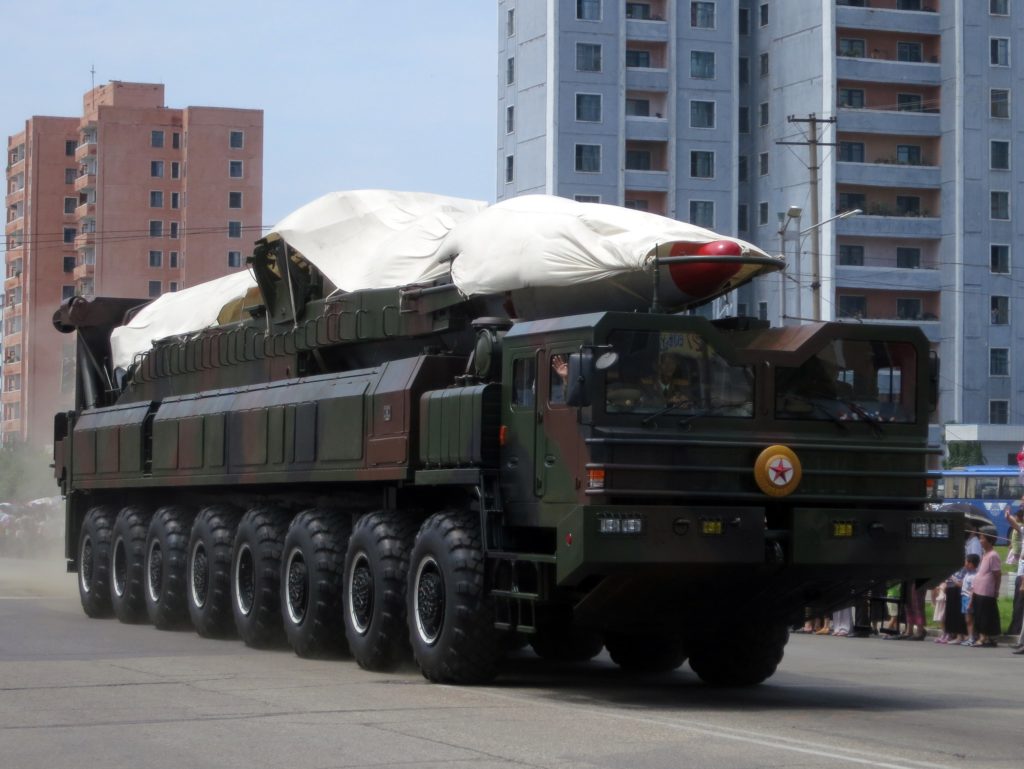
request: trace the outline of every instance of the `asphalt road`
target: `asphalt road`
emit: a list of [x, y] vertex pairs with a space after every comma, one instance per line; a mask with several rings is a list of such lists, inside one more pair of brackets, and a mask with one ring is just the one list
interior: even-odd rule
[[170, 632], [86, 618], [80, 610], [73, 576], [60, 574], [60, 563], [0, 560], [0, 767], [190, 768], [197, 767], [295, 768], [358, 767], [478, 768], [507, 767], [702, 767], [964, 767], [968, 763], [989, 769], [1020, 765], [1022, 749], [1019, 735], [1024, 659], [1006, 650], [957, 648], [921, 642], [793, 636], [779, 672], [764, 685], [747, 691], [717, 690], [702, 686], [686, 666], [669, 676], [625, 676], [603, 655], [589, 664], [559, 666], [543, 662], [524, 650], [511, 660], [495, 686], [465, 688], [430, 685], [412, 667], [388, 674], [365, 672], [349, 661], [302, 661], [286, 650], [253, 651], [236, 641], [208, 641], [190, 632]]

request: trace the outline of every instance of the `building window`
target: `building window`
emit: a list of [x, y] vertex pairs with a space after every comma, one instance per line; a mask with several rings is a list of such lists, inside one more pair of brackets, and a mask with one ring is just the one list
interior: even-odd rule
[[242, 264], [242, 257], [240, 251], [228, 251], [228, 268], [239, 268]]
[[508, 9], [506, 16], [506, 35], [511, 38], [515, 33], [515, 9]]
[[69, 273], [73, 272], [76, 266], [76, 257], [72, 256], [64, 256], [63, 259], [63, 273]]
[[175, 281], [170, 281], [169, 284], [169, 290], [170, 292], [174, 292], [178, 291], [179, 284]]
[[163, 233], [163, 222], [158, 220], [151, 220], [149, 223], [149, 237], [162, 237]]
[[652, 167], [652, 156], [650, 150], [627, 150], [625, 154], [625, 169], [630, 170], [649, 171]]
[[739, 57], [738, 62], [738, 84], [741, 86], [749, 84], [749, 59], [746, 57]]
[[715, 174], [715, 156], [714, 152], [708, 151], [691, 151], [690, 156], [690, 175], [694, 178], [713, 178]]
[[896, 260], [898, 268], [911, 269], [919, 269], [921, 266], [921, 252], [920, 248], [914, 247], [897, 247], [896, 252]]
[[737, 158], [737, 182], [745, 182], [748, 178], [748, 157], [745, 155], [739, 155]]
[[601, 199], [600, 195], [582, 194], [574, 195], [574, 201], [582, 203], [600, 203]]
[[625, 56], [625, 66], [628, 68], [651, 68], [651, 57], [650, 52], [645, 50], [627, 49]]
[[1009, 192], [1005, 191], [990, 191], [990, 218], [996, 220], [1007, 220], [1010, 218], [1009, 211]]
[[759, 154], [758, 161], [758, 169], [759, 175], [764, 176], [768, 175], [769, 171], [769, 154], [766, 152]]
[[913, 42], [897, 41], [897, 60], [901, 62], [912, 62], [919, 63], [923, 61], [923, 45], [919, 42]]
[[690, 101], [690, 126], [694, 128], [715, 128], [715, 102], [711, 101]]
[[74, 168], [65, 169], [65, 184], [74, 184], [78, 174], [78, 170]]
[[1006, 274], [1010, 272], [1010, 245], [992, 244], [990, 247], [990, 272], [996, 274]]
[[158, 250], [149, 250], [149, 267], [154, 268], [158, 268], [162, 267], [162, 251]]
[[229, 160], [229, 178], [243, 178], [243, 161], [239, 160]]
[[164, 132], [161, 130], [151, 130], [151, 147], [156, 148], [164, 148]]
[[1010, 166], [1010, 158], [1009, 151], [1010, 145], [1008, 141], [991, 140], [990, 145], [990, 168], [994, 170], [1009, 170]]
[[738, 29], [740, 35], [749, 35], [749, 9], [745, 8], [738, 8]]
[[161, 191], [150, 191], [149, 196], [149, 204], [151, 208], [162, 208], [164, 203], [163, 192]]
[[715, 67], [715, 53], [706, 51], [691, 51], [690, 58], [690, 74], [691, 78], [702, 79], [712, 79], [716, 76]]
[[[896, 0], [896, 10], [901, 10], [922, 11], [922, 0]], [[866, 4], [862, 2], [861, 5], [863, 6]]]
[[769, 106], [768, 102], [762, 102], [759, 106], [759, 125], [763, 127], [769, 125]]
[[767, 3], [762, 3], [759, 7], [759, 26], [764, 27], [768, 25], [769, 17], [769, 11]]
[[601, 0], [576, 0], [576, 16], [577, 20], [597, 21], [601, 20]]
[[576, 96], [576, 120], [583, 122], [600, 122], [602, 118], [602, 97], [598, 94], [584, 94], [578, 93]]
[[577, 71], [600, 72], [602, 65], [602, 46], [599, 44], [583, 43], [576, 43], [576, 67]]
[[921, 202], [920, 197], [916, 196], [900, 195], [896, 195], [896, 204], [897, 214], [901, 216], [921, 216]]
[[838, 207], [840, 211], [846, 211], [854, 209], [859, 209], [864, 210], [866, 205], [866, 196], [862, 193], [839, 192], [839, 203]]
[[896, 159], [898, 164], [913, 165], [922, 165], [921, 147], [917, 145], [902, 145], [897, 145]]
[[229, 148], [234, 149], [240, 149], [244, 148], [244, 132], [240, 130], [231, 130], [229, 133]]
[[179, 192], [170, 192], [170, 209], [179, 209]]
[[164, 161], [160, 160], [153, 160], [150, 165], [151, 165], [150, 171], [151, 177], [158, 178], [162, 178], [164, 174]]
[[180, 136], [181, 136], [179, 132], [172, 132], [172, 149], [180, 149]]
[[690, 6], [690, 22], [692, 27], [699, 28], [713, 29], [715, 26], [715, 3], [708, 0], [692, 0]]
[[505, 158], [505, 183], [510, 183], [514, 181], [514, 173], [515, 169], [514, 160], [514, 155], [507, 155]]
[[689, 204], [689, 220], [691, 224], [709, 229], [713, 229], [715, 225], [714, 218], [714, 201], [691, 200]]
[[839, 264], [845, 266], [863, 266], [864, 262], [864, 247], [861, 245], [849, 245], [839, 244]]
[[161, 281], [158, 280], [154, 281], [148, 281], [148, 296], [152, 298], [159, 297], [161, 293]]
[[865, 146], [863, 142], [840, 141], [839, 146], [839, 160], [843, 162], [849, 162], [864, 163], [864, 158]]
[[758, 206], [758, 225], [763, 226], [768, 224], [768, 202], [760, 202]]
[[838, 106], [842, 108], [855, 108], [859, 109], [864, 107], [864, 92], [862, 89], [850, 88], [840, 88], [839, 93]]
[[63, 227], [63, 242], [66, 244], [70, 244], [74, 243], [77, 232], [76, 228], [72, 227]]
[[991, 325], [1007, 325], [1009, 322], [1009, 297], [1005, 296], [992, 296], [990, 302]]
[[515, 57], [508, 57], [506, 64], [506, 85], [512, 85], [515, 81]]
[[1009, 348], [990, 348], [989, 354], [990, 360], [990, 367], [989, 376], [1009, 376]]
[[1009, 0], [990, 0], [989, 6], [990, 4], [989, 13], [992, 15], [1000, 15], [1004, 16], [1009, 15]]
[[867, 301], [865, 296], [847, 295], [840, 295], [838, 298], [838, 316], [841, 318], [862, 318], [866, 317], [867, 311]]
[[866, 58], [866, 41], [861, 38], [839, 38], [838, 55], [844, 57]]
[[989, 400], [989, 424], [1009, 424], [1009, 402], [1006, 400]]
[[1010, 93], [1008, 89], [990, 89], [990, 116], [993, 118], [1001, 118], [1005, 119], [1010, 117], [1009, 110], [1009, 103]]
[[240, 238], [242, 230], [242, 223], [239, 221], [228, 221], [228, 238]]
[[170, 251], [169, 253], [168, 266], [173, 269], [177, 269], [179, 266], [179, 255], [177, 251]]
[[746, 232], [749, 228], [749, 221], [748, 206], [745, 204], [738, 204], [737, 211], [737, 230]]
[[738, 120], [738, 132], [744, 134], [749, 133], [749, 107], [742, 106], [738, 108], [737, 116]]
[[623, 207], [627, 209], [647, 212], [649, 209], [649, 201], [645, 199], [636, 199], [626, 198], [624, 201]]
[[627, 117], [650, 117], [650, 101], [646, 99], [627, 98], [625, 104], [625, 113]]
[[64, 197], [64, 214], [74, 214], [76, 208], [78, 204], [78, 199], [73, 197]]
[[920, 298], [901, 298], [897, 297], [896, 302], [897, 314], [897, 318], [903, 320], [920, 320], [922, 313], [922, 303]]
[[172, 239], [177, 239], [179, 235], [178, 226], [178, 222], [169, 222], [169, 237]]
[[897, 107], [898, 111], [908, 111], [919, 112], [923, 111], [923, 100], [920, 94], [899, 93], [897, 96]]
[[769, 73], [769, 53], [762, 53], [759, 58], [760, 64], [760, 77], [767, 77]]
[[71, 157], [75, 155], [77, 144], [77, 140], [65, 140], [65, 155]]
[[768, 303], [763, 301], [758, 303], [758, 319], [762, 321], [768, 321]]
[[505, 129], [507, 134], [510, 134], [514, 132], [515, 124], [515, 108], [513, 104], [506, 107], [506, 114]]
[[990, 38], [990, 65], [1005, 67], [1009, 66], [1009, 50], [1010, 42], [1008, 38]]
[[[177, 161], [171, 161], [171, 179], [178, 179], [180, 176], [180, 163]], [[238, 161], [239, 163], [242, 161]]]
[[243, 193], [240, 191], [229, 191], [229, 209], [241, 209], [243, 205]]

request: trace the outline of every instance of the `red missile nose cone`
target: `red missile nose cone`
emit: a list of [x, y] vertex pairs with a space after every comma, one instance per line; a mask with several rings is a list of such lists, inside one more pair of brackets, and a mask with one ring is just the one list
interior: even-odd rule
[[[693, 298], [700, 298], [715, 294], [732, 277], [738, 272], [741, 264], [719, 263], [696, 261], [692, 263], [685, 262], [669, 265], [669, 271], [673, 281], [679, 290]], [[670, 256], [741, 256], [741, 248], [738, 243], [730, 240], [719, 240], [703, 244], [680, 242], [674, 244], [670, 252]]]

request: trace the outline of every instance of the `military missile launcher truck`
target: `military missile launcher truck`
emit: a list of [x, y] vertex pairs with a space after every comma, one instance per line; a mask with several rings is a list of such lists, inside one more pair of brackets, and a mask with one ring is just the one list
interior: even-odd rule
[[[390, 669], [410, 652], [428, 680], [468, 683], [491, 679], [507, 650], [526, 641], [545, 659], [585, 660], [606, 648], [615, 663], [628, 670], [669, 671], [686, 661], [703, 681], [723, 685], [755, 685], [774, 673], [789, 632], [808, 606], [825, 609], [849, 603], [873, 586], [899, 579], [925, 585], [953, 570], [961, 553], [962, 522], [927, 510], [928, 422], [936, 397], [937, 364], [918, 328], [826, 322], [774, 329], [758, 320], [664, 313], [660, 281], [701, 288], [669, 309], [692, 306], [728, 290], [737, 271], [777, 269], [776, 260], [736, 240], [681, 244], [654, 238], [638, 274], [649, 291], [634, 312], [604, 309], [609, 291], [586, 280], [539, 295], [467, 289], [455, 267], [472, 253], [466, 242], [437, 260], [441, 274], [401, 286], [343, 289], [346, 278], [315, 258], [294, 232], [283, 228], [257, 243], [249, 263], [254, 281], [205, 327], [156, 339], [124, 361], [117, 335], [172, 294], [140, 310], [135, 300], [72, 298], [54, 316], [58, 329], [79, 335], [76, 408], [55, 418], [55, 470], [67, 501], [67, 556], [86, 613], [169, 628], [191, 623], [202, 636], [237, 635], [257, 647], [285, 638], [300, 656], [348, 652], [366, 669]], [[479, 211], [453, 217], [452, 234]]]

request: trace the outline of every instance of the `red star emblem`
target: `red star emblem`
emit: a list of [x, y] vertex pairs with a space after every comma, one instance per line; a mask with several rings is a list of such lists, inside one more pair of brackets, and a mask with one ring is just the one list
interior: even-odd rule
[[773, 465], [768, 466], [768, 471], [772, 474], [771, 479], [774, 484], [779, 485], [785, 485], [789, 480], [789, 475], [793, 469], [792, 465], [783, 457], [778, 457]]

